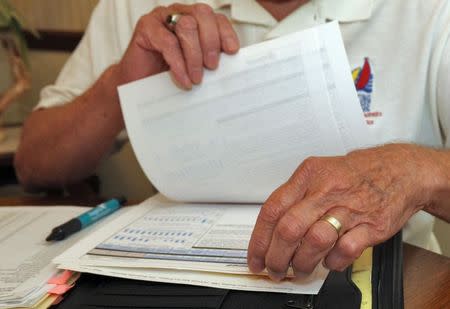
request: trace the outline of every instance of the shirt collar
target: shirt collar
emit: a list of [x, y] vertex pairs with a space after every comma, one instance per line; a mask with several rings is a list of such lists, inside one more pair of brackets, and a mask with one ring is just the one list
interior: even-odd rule
[[294, 32], [309, 28], [328, 21], [335, 20], [341, 23], [348, 23], [368, 20], [371, 16], [373, 8], [373, 0], [311, 0], [297, 9], [284, 19], [279, 22], [255, 0], [202, 0], [194, 2], [203, 2], [208, 4], [214, 9], [218, 9], [226, 6], [230, 7], [232, 20], [239, 22], [266, 26], [270, 30], [265, 34], [265, 39], [270, 39]]
[[256, 24], [270, 27], [287, 22], [292, 23], [296, 20], [301, 22], [302, 18], [310, 15], [321, 20], [336, 20], [340, 22], [350, 22], [361, 21], [369, 19], [372, 13], [373, 4], [373, 0], [311, 0], [307, 3], [299, 8], [282, 21], [278, 23], [269, 12], [266, 11], [262, 6], [258, 4], [256, 0], [205, 0], [196, 2], [204, 2], [216, 9], [226, 6], [231, 6], [231, 18], [239, 22]]
[[201, 2], [206, 3], [214, 9], [218, 9], [226, 6], [230, 7], [231, 17], [232, 20], [240, 22], [267, 26], [271, 27], [276, 25], [277, 23], [276, 19], [260, 5], [258, 4], [256, 0], [198, 0], [197, 2]]
[[371, 17], [373, 6], [373, 0], [342, 0], [338, 1], [334, 0], [313, 0], [318, 8], [318, 12], [319, 16], [325, 19], [336, 20], [340, 22], [353, 22], [367, 20]]

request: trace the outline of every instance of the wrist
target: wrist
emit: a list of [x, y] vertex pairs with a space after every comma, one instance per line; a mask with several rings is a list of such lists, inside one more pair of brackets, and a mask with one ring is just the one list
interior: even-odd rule
[[127, 83], [128, 82], [124, 77], [124, 73], [122, 67], [120, 63], [117, 63], [112, 65], [105, 71], [106, 78], [108, 81], [110, 86], [113, 86], [115, 90], [116, 88], [120, 86]]
[[124, 127], [123, 117], [117, 88], [120, 84], [120, 73], [116, 65], [110, 65], [102, 74], [96, 82], [82, 97], [79, 104], [83, 105], [85, 110], [92, 111], [92, 104], [96, 105], [97, 114], [102, 116], [98, 123], [103, 123], [111, 129], [112, 134], [117, 135]]
[[439, 149], [431, 149], [427, 149], [427, 163], [424, 168], [427, 175], [428, 183], [427, 187], [429, 194], [429, 202], [424, 205], [423, 210], [431, 213], [437, 215], [445, 208], [448, 206], [450, 199], [450, 151]]

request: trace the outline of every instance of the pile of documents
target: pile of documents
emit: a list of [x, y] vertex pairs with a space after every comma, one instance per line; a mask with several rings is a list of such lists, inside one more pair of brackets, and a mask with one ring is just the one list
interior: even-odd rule
[[140, 80], [118, 88], [128, 134], [137, 158], [147, 176], [162, 194], [150, 199], [135, 207], [121, 210], [116, 219], [90, 235], [54, 260], [59, 268], [127, 278], [245, 290], [316, 294], [328, 272], [319, 266], [308, 278], [297, 279], [289, 278], [280, 283], [271, 282], [266, 276], [249, 273], [246, 259], [248, 242], [261, 205], [273, 190], [286, 181], [301, 162], [309, 156], [342, 155], [353, 149], [372, 144], [355, 89], [338, 26], [335, 22], [244, 48], [235, 56], [222, 56], [219, 70], [206, 72], [203, 83], [188, 92], [178, 89], [166, 73]]
[[0, 273], [0, 308], [26, 307], [35, 308], [46, 308], [59, 300], [61, 296], [72, 287], [79, 274], [66, 271], [59, 271], [52, 262], [53, 259], [79, 240], [86, 234], [80, 233], [66, 241], [52, 244], [46, 243], [45, 238], [50, 232], [50, 228], [66, 221], [82, 213], [85, 208], [81, 207], [41, 207], [32, 206], [28, 207], [0, 207], [0, 250], [1, 254]]
[[249, 273], [246, 262], [248, 241], [260, 207], [256, 205], [185, 204], [169, 201], [158, 195], [137, 206], [122, 209], [115, 219], [79, 242], [54, 260], [59, 268], [131, 279], [195, 285], [242, 290], [316, 294], [322, 285], [327, 273], [322, 267], [310, 276], [301, 280], [288, 279], [280, 283], [275, 283], [263, 275], [257, 276]]
[[355, 90], [338, 25], [335, 22], [244, 48], [235, 56], [222, 55], [220, 69], [206, 72], [203, 83], [188, 92], [178, 89], [171, 80], [167, 72], [120, 87], [119, 93], [128, 134], [135, 153], [144, 172], [161, 193], [137, 206], [123, 208], [101, 222], [59, 243], [46, 244], [44, 240], [49, 229], [81, 213], [83, 208], [68, 207], [0, 209], [0, 250], [3, 254], [0, 269], [0, 307], [30, 307], [53, 302], [59, 298], [50, 294], [53, 288], [62, 293], [73, 284], [77, 274], [66, 270], [143, 280], [243, 290], [317, 294], [328, 272], [320, 266], [310, 276], [298, 279], [288, 278], [278, 283], [269, 280], [267, 276], [249, 273], [246, 259], [248, 242], [260, 208], [271, 192], [288, 179], [301, 162], [309, 156], [332, 156], [344, 154], [353, 149], [373, 145]]

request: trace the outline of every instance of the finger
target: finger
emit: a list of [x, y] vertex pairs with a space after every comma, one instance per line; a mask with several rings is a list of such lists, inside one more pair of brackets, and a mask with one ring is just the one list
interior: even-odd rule
[[192, 15], [196, 20], [198, 25], [200, 42], [203, 56], [203, 62], [205, 66], [210, 69], [216, 69], [218, 65], [221, 45], [220, 44], [220, 37], [215, 14], [211, 7], [203, 3], [197, 3], [199, 4], [191, 5], [175, 4], [169, 7], [170, 9], [180, 13]]
[[265, 267], [266, 254], [269, 248], [271, 242], [274, 229], [282, 215], [294, 204], [304, 198], [304, 196], [308, 188], [308, 182], [311, 175], [309, 168], [310, 164], [303, 162], [292, 175], [287, 182], [282, 185], [272, 193], [261, 209], [259, 214], [249, 243], [248, 252], [248, 265], [250, 270], [255, 273], [261, 272]]
[[149, 50], [156, 50], [161, 54], [168, 65], [171, 73], [175, 81], [182, 87], [186, 89], [192, 88], [192, 83], [189, 77], [180, 44], [178, 38], [170, 31], [165, 27], [165, 17], [169, 14], [167, 8], [160, 7], [152, 13], [140, 20], [141, 26], [140, 25], [142, 39], [138, 44], [143, 48]]
[[265, 267], [265, 257], [271, 241], [273, 231], [278, 221], [287, 209], [299, 199], [303, 198], [304, 194], [306, 190], [306, 186], [297, 186], [295, 182], [287, 182], [274, 191], [262, 207], [259, 214], [249, 243], [248, 252], [248, 264], [251, 271], [255, 273], [261, 272]]
[[318, 204], [318, 200], [316, 196], [309, 196], [299, 202], [291, 207], [286, 212], [278, 222], [274, 230], [271, 242], [266, 254], [265, 263], [270, 276], [275, 280], [280, 280], [284, 278], [290, 262], [300, 242], [312, 224], [322, 217], [322, 206]]
[[192, 16], [186, 15], [181, 17], [175, 27], [175, 32], [179, 40], [183, 52], [186, 65], [191, 81], [195, 84], [199, 84], [201, 82], [203, 74], [203, 60], [198, 33], [198, 26], [196, 20]]
[[368, 224], [360, 224], [350, 230], [339, 239], [333, 248], [328, 254], [324, 261], [325, 267], [331, 270], [343, 271], [357, 259], [367, 247], [374, 245]]
[[[332, 249], [339, 236], [336, 229], [327, 221], [320, 219], [311, 226], [303, 238], [301, 243], [297, 249], [292, 260], [292, 266], [295, 274], [299, 274], [304, 273], [309, 274], [313, 272], [317, 265]], [[348, 210], [342, 207], [336, 207], [329, 210], [325, 215], [329, 215], [337, 219], [341, 223], [342, 227], [340, 233], [341, 235], [354, 225], [353, 219]]]
[[178, 82], [180, 86], [186, 89], [192, 89], [192, 83], [189, 77], [180, 44], [176, 36], [166, 29], [165, 28], [166, 36], [163, 40], [163, 46], [160, 51], [164, 59], [169, 66], [170, 67], [170, 71], [174, 79]]
[[225, 15], [221, 14], [216, 14], [216, 19], [220, 35], [221, 47], [224, 52], [228, 54], [235, 54], [239, 49], [240, 45], [238, 37], [232, 26], [230, 21]]

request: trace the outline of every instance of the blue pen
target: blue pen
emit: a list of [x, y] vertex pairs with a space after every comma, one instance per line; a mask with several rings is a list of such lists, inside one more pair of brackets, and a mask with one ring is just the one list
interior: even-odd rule
[[104, 217], [114, 212], [120, 208], [127, 200], [123, 197], [115, 198], [107, 201], [86, 212], [75, 218], [74, 218], [63, 224], [54, 228], [50, 234], [46, 239], [46, 241], [57, 241], [62, 240], [88, 226], [98, 221]]

